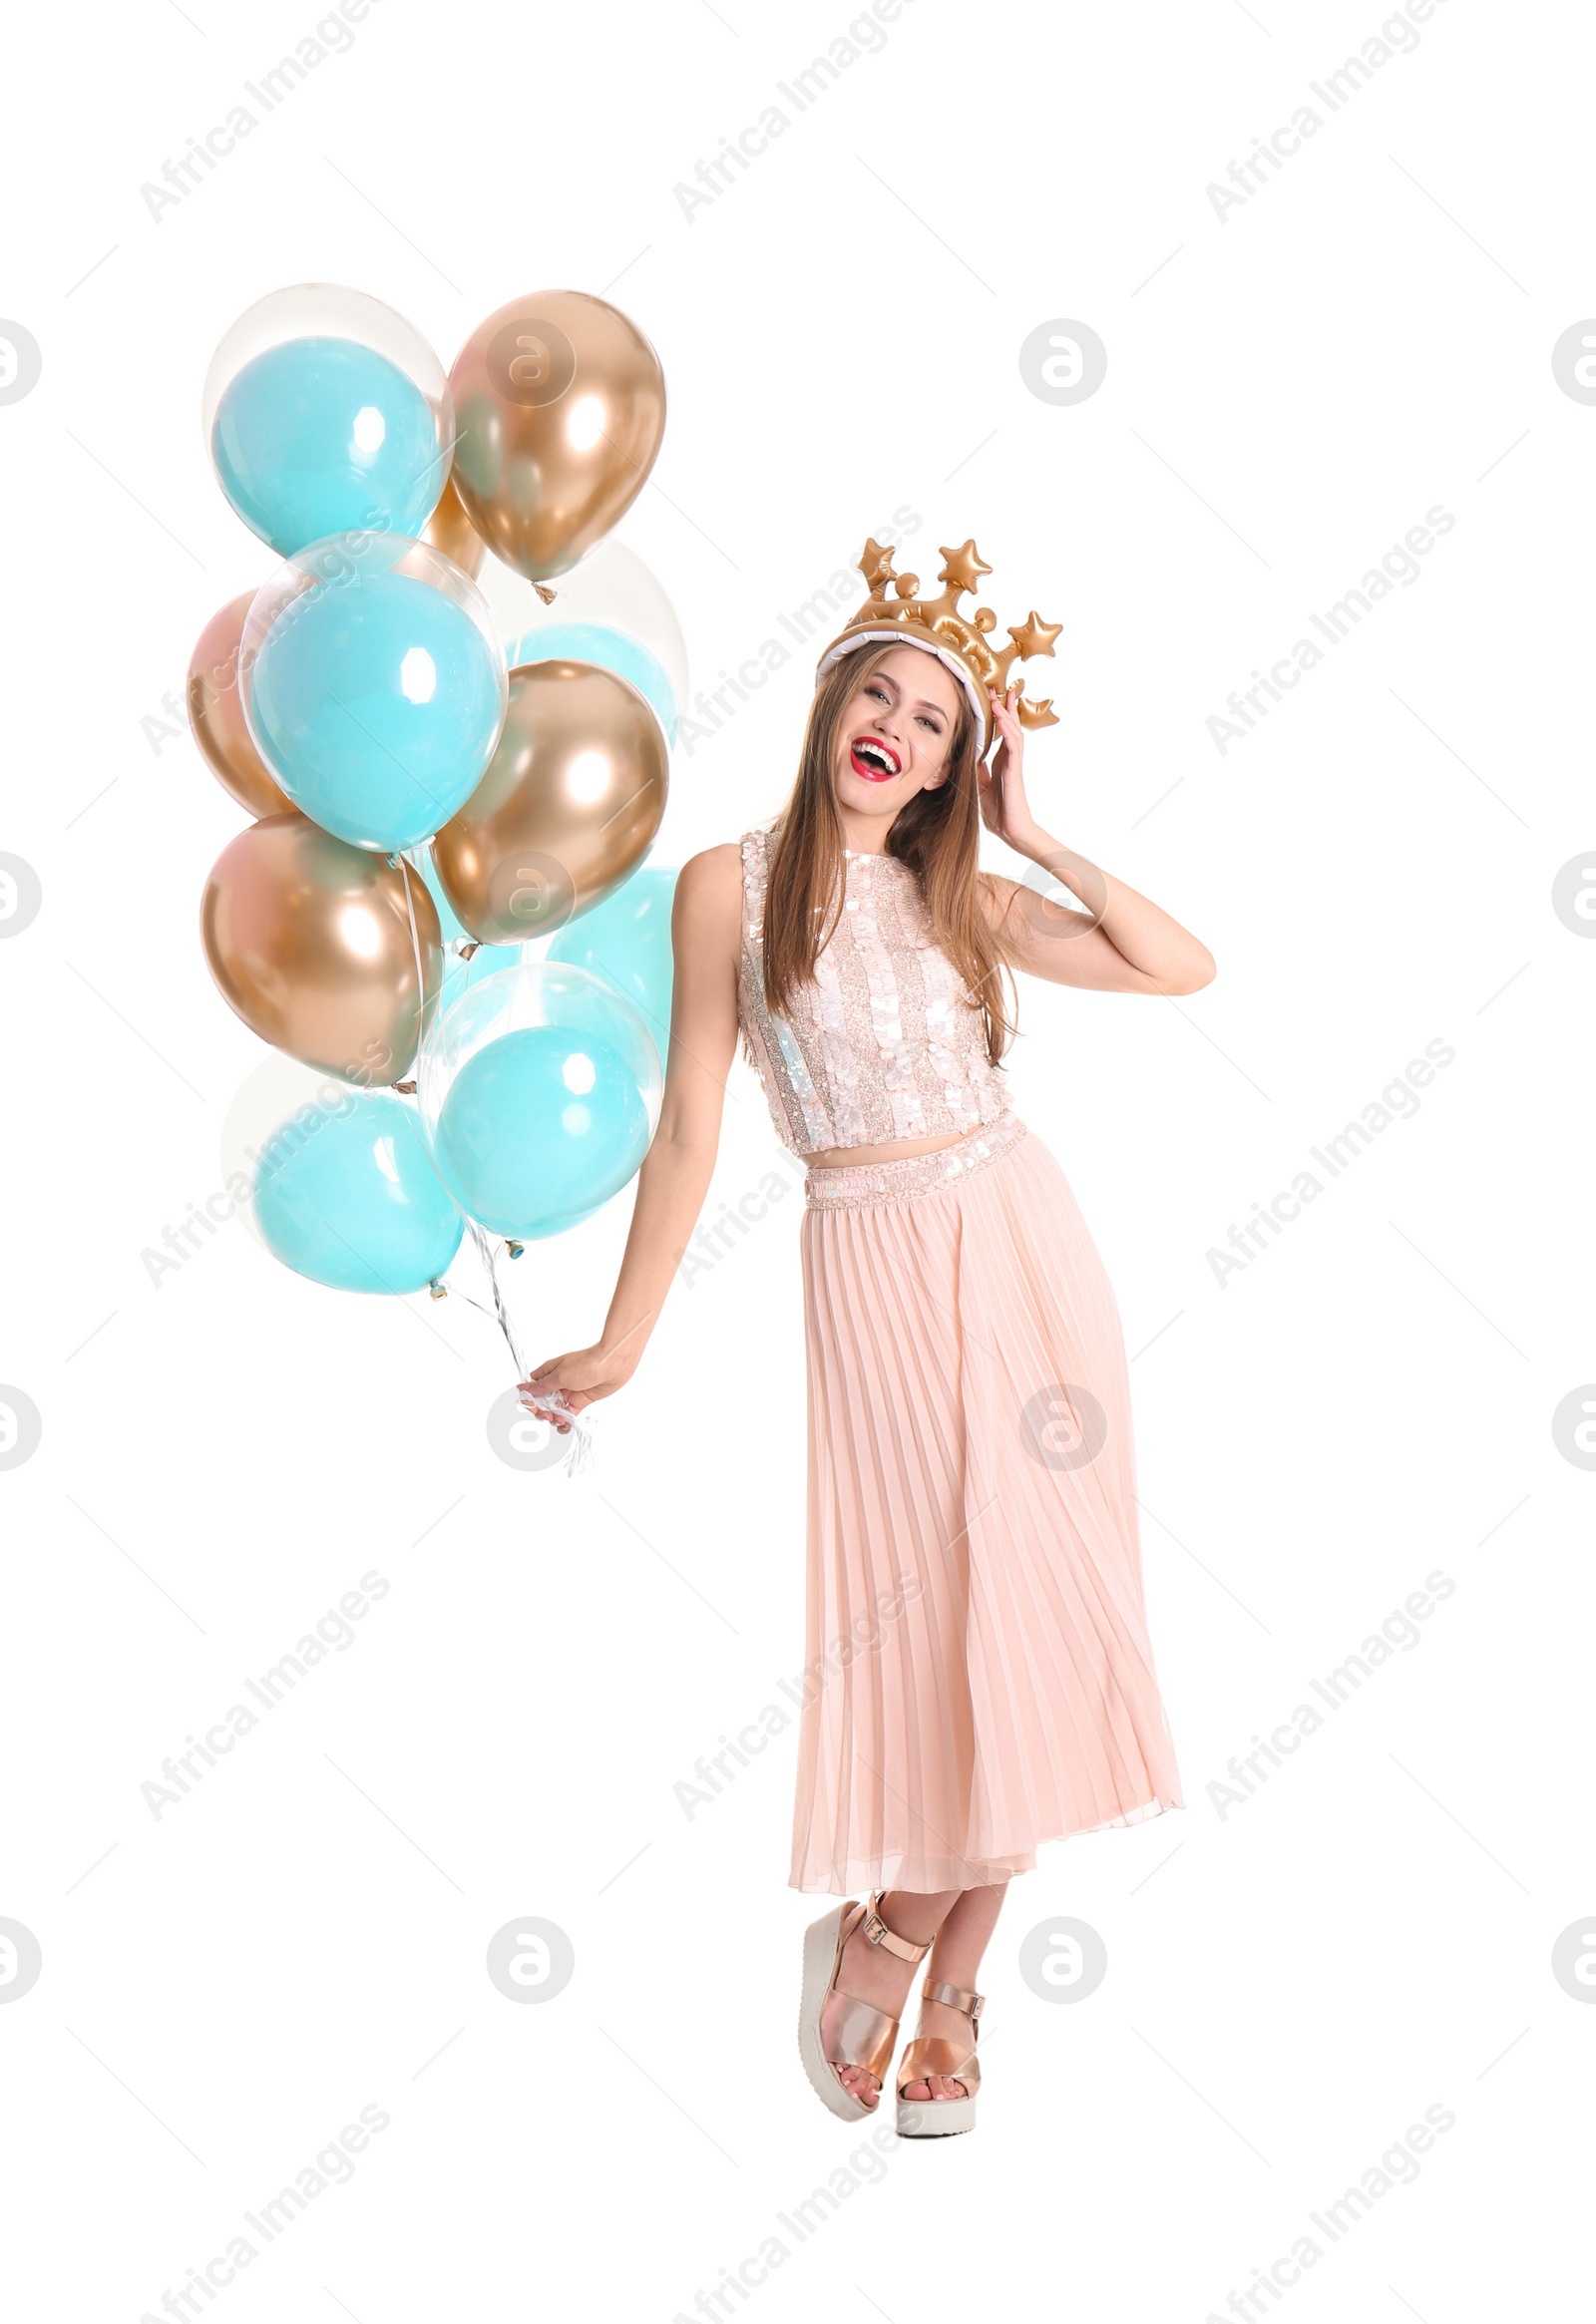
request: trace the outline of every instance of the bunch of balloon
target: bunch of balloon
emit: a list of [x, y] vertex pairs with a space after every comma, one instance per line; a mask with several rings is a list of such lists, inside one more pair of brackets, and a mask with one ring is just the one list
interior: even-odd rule
[[[585, 1219], [635, 1175], [657, 1120], [669, 1001], [669, 872], [642, 870], [667, 800], [668, 745], [686, 669], [672, 615], [647, 571], [603, 538], [645, 483], [663, 433], [664, 385], [653, 348], [623, 313], [585, 292], [542, 292], [500, 309], [471, 335], [449, 375], [414, 327], [374, 298], [327, 284], [275, 292], [241, 315], [216, 350], [203, 391], [204, 437], [218, 483], [237, 515], [280, 560], [268, 579], [218, 611], [196, 644], [187, 681], [191, 728], [216, 778], [253, 821], [223, 849], [206, 882], [200, 917], [205, 958], [224, 999], [262, 1039], [323, 1073], [338, 1094], [309, 1135], [299, 1114], [261, 1142], [250, 1192], [253, 1221], [265, 1246], [299, 1275], [342, 1290], [437, 1296], [466, 1231], [487, 1265], [495, 1313], [520, 1370], [525, 1369], [498, 1284], [496, 1257]], [[506, 647], [479, 580], [496, 559], [552, 604], [550, 582], [598, 549], [621, 580], [609, 595], [579, 592], [578, 614], [521, 658]], [[608, 617], [615, 603], [643, 608], [645, 636]], [[556, 936], [559, 960], [533, 961], [526, 946]]]

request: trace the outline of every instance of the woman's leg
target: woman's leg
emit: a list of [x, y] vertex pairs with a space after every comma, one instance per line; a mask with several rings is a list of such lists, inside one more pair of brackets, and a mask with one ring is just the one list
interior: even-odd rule
[[[844, 1946], [839, 1984], [847, 1993], [897, 2018], [902, 2016], [913, 1980], [924, 1971], [868, 1941], [858, 1929]], [[877, 1909], [888, 1930], [912, 1943], [924, 1945], [936, 1937], [950, 1910], [964, 1901], [959, 1890], [940, 1892], [889, 1891], [883, 1894]], [[871, 2109], [880, 2101], [880, 2086], [873, 2075], [859, 2067], [839, 2068], [839, 2079], [856, 2099]]]
[[[962, 1891], [941, 1920], [932, 1954], [924, 1966], [923, 1976], [965, 1990], [976, 1990], [982, 1961], [1006, 1894], [1006, 1882]], [[922, 1999], [917, 2034], [923, 2037], [940, 2037], [966, 2044], [972, 2038], [970, 2020], [947, 2004]], [[939, 2098], [957, 2099], [967, 2095], [964, 2084], [956, 2079], [936, 2076], [908, 2085], [903, 2096], [914, 2103]]]

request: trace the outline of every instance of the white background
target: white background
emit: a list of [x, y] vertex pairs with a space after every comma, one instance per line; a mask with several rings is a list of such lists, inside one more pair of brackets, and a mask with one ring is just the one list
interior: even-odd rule
[[[1594, 409], [1558, 389], [1552, 343], [1596, 306], [1590, 263], [1590, 23], [1574, 8], [1440, 0], [1420, 37], [1333, 115], [1307, 89], [1379, 31], [1380, 7], [1201, 0], [976, 11], [920, 0], [716, 201], [685, 218], [672, 191], [849, 25], [849, 8], [671, 0], [599, 11], [376, 0], [353, 39], [159, 222], [139, 191], [316, 24], [305, 4], [33, 11], [10, 31], [5, 311], [43, 347], [39, 386], [0, 413], [6, 510], [4, 847], [37, 869], [44, 909], [0, 954], [7, 1039], [7, 1235], [0, 1369], [43, 1413], [41, 1448], [0, 1478], [6, 1545], [4, 1913], [38, 1936], [42, 1978], [0, 2017], [14, 2307], [32, 2319], [152, 2315], [368, 2104], [392, 2118], [358, 2162], [201, 2311], [247, 2319], [739, 2315], [1204, 2318], [1309, 2232], [1325, 2255], [1269, 2312], [1450, 2323], [1546, 2310], [1576, 2252], [1595, 2020], [1551, 1976], [1553, 1940], [1590, 1909], [1590, 1475], [1553, 1445], [1552, 1409], [1595, 1373], [1586, 1186], [1592, 946], [1552, 913], [1553, 876], [1591, 841], [1587, 693]], [[1058, 726], [1028, 746], [1032, 800], [1047, 827], [1171, 909], [1217, 956], [1218, 981], [1179, 1003], [1024, 988], [1015, 1100], [1069, 1175], [1116, 1285], [1133, 1366], [1149, 1615], [1188, 1802], [1184, 1814], [1052, 1847], [1013, 1891], [990, 1956], [979, 2134], [889, 2151], [805, 2242], [776, 2223], [865, 2142], [814, 2103], [793, 2051], [799, 1930], [823, 1906], [786, 1888], [794, 1729], [689, 1821], [672, 1791], [802, 1661], [803, 1386], [795, 1193], [667, 1309], [634, 1383], [598, 1413], [591, 1478], [507, 1468], [484, 1431], [508, 1359], [470, 1307], [343, 1297], [291, 1277], [233, 1224], [155, 1288], [140, 1255], [217, 1185], [223, 1116], [264, 1052], [210, 985], [196, 933], [205, 870], [242, 820], [187, 740], [146, 737], [208, 614], [271, 566], [212, 483], [198, 420], [209, 351], [245, 304], [308, 278], [357, 284], [411, 316], [447, 363], [481, 315], [539, 286], [608, 290], [658, 346], [671, 397], [663, 455], [619, 533], [668, 588], [701, 686], [746, 657], [901, 505], [922, 519], [905, 566], [975, 534], [999, 615], [1059, 618]], [[738, 835], [786, 796], [810, 678], [800, 655], [718, 737], [675, 760], [658, 864]], [[139, 1789], [370, 1569], [391, 1583], [357, 1636], [159, 1822]], [[1221, 756], [1204, 725], [1435, 505], [1455, 527], [1258, 729]], [[1456, 1059], [1309, 1210], [1222, 1289], [1206, 1256], [1434, 1039]], [[1222, 1817], [1207, 1788], [1437, 1568], [1455, 1591], [1298, 1755]], [[630, 1196], [511, 1272], [515, 1310], [535, 1357], [598, 1334]], [[514, 2007], [484, 1973], [489, 1937], [529, 1913], [570, 1934], [577, 1974], [552, 2002]], [[1088, 2000], [1049, 2006], [1018, 1975], [1020, 1939], [1060, 1913], [1100, 1932], [1109, 1974]], [[1105, 385], [1071, 409], [1027, 392], [1018, 347], [1050, 317], [1087, 321], [1109, 350]], [[1456, 2121], [1336, 2245], [1309, 2224], [1434, 2105]], [[737, 1063], [710, 1212], [759, 1183], [776, 1153], [759, 1087]], [[1204, 189], [1307, 102], [1325, 126], [1223, 221]], [[756, 2290], [693, 2306], [774, 2233], [791, 2254]]]

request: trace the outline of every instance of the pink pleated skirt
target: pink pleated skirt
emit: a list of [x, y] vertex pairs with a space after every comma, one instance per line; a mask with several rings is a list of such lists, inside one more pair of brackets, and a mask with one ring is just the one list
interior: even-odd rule
[[801, 1236], [808, 1369], [808, 1565], [805, 1680], [790, 1885], [839, 1895], [889, 1887], [924, 1892], [988, 1885], [1033, 1867], [1039, 1844], [1183, 1806], [1171, 1736], [1157, 1684], [1143, 1604], [1128, 1377], [1118, 1307], [1061, 1168], [1036, 1136], [1011, 1117], [934, 1154], [810, 1172]]

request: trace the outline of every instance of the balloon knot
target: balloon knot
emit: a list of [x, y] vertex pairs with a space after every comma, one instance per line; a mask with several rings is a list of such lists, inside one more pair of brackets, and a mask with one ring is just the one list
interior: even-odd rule
[[462, 961], [468, 963], [481, 948], [479, 940], [459, 946], [459, 956]]
[[434, 1280], [429, 1285], [430, 1296], [433, 1301], [437, 1301], [447, 1297], [448, 1287], [444, 1283]]
[[415, 1094], [418, 1085], [414, 1079], [407, 1079], [396, 1082], [393, 1086], [396, 1092], [404, 1094]]
[[536, 581], [533, 584], [536, 594], [545, 605], [551, 604], [556, 600], [557, 592]]
[[512, 1260], [518, 1259], [523, 1255], [524, 1247], [522, 1243], [512, 1240], [507, 1240], [506, 1247], [508, 1254]]

